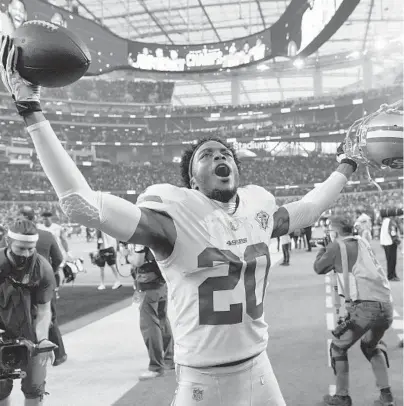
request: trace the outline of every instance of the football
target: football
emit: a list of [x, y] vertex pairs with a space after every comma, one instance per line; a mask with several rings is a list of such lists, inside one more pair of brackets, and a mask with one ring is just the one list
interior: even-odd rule
[[33, 20], [25, 23], [14, 32], [14, 44], [20, 49], [17, 64], [17, 70], [22, 77], [33, 84], [51, 88], [56, 87], [63, 87], [73, 83], [82, 77], [87, 71], [91, 62], [91, 56], [87, 46], [79, 37], [70, 31], [58, 25], [45, 21]]

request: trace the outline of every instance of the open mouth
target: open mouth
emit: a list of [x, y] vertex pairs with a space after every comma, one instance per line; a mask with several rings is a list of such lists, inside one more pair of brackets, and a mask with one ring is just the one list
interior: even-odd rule
[[228, 177], [230, 174], [230, 169], [228, 165], [224, 164], [219, 164], [215, 169], [215, 174], [220, 177]]

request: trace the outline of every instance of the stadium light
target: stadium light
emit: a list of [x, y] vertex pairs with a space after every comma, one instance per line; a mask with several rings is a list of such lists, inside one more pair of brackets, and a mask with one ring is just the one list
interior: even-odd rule
[[294, 66], [298, 69], [300, 69], [304, 67], [304, 61], [301, 59], [295, 59], [293, 63]]

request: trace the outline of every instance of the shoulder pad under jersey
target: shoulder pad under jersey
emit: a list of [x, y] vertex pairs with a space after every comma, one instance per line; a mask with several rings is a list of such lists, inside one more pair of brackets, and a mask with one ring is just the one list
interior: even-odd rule
[[157, 184], [148, 187], [137, 199], [137, 206], [142, 207], [149, 208], [158, 211], [165, 211], [169, 206], [177, 204], [187, 199], [187, 197], [189, 190], [185, 188], [181, 188], [173, 185], [167, 184]]
[[248, 185], [243, 188], [244, 189], [246, 194], [253, 199], [256, 203], [261, 203], [265, 205], [268, 209], [272, 209], [271, 211], [275, 212], [278, 208], [275, 198], [272, 193], [268, 191], [263, 187], [256, 185]]

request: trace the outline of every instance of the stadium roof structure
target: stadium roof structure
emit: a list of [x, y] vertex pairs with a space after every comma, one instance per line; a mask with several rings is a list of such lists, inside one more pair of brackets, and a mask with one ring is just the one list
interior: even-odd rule
[[[168, 44], [192, 44], [224, 41], [253, 34], [271, 26], [285, 10], [291, 0], [77, 0], [80, 14], [96, 21], [122, 37], [141, 41]], [[322, 46], [313, 57], [317, 57], [345, 52], [352, 52], [352, 58], [358, 57], [371, 48], [381, 49], [391, 41], [403, 36], [403, 6], [401, 0], [361, 0], [359, 4], [350, 17], [331, 39]], [[292, 97], [304, 97], [312, 95], [312, 85], [308, 86], [307, 78], [293, 78], [277, 77], [268, 71], [264, 79], [248, 78], [241, 80], [240, 103], [246, 104]], [[229, 79], [208, 81], [202, 79], [198, 82], [184, 80], [177, 82], [173, 100], [175, 104], [224, 104], [231, 103], [231, 84]], [[359, 61], [357, 66], [332, 71], [328, 70], [323, 74], [323, 91], [328, 92], [355, 84], [362, 78], [363, 70]], [[374, 75], [394, 65], [402, 64], [402, 59], [398, 61], [396, 56], [386, 57], [374, 58]]]

